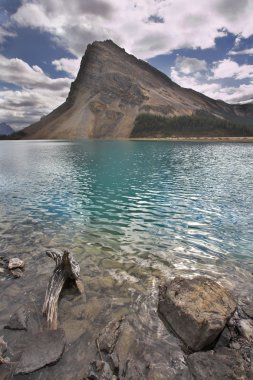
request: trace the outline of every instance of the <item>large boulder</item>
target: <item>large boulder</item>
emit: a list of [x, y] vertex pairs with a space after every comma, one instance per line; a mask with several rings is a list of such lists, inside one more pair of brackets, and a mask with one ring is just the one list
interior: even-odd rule
[[160, 287], [159, 297], [158, 310], [163, 319], [176, 334], [177, 336], [181, 338], [187, 347], [194, 351], [198, 351], [212, 344], [224, 328], [226, 323], [236, 309], [236, 304], [232, 296], [229, 291], [212, 280], [203, 276], [199, 276], [192, 279], [179, 277], [174, 278], [168, 285]]

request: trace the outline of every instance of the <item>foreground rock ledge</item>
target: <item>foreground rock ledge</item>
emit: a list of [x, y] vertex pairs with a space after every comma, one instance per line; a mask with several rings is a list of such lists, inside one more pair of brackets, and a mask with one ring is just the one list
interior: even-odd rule
[[35, 335], [31, 336], [30, 341], [25, 349], [22, 354], [19, 362], [15, 370], [15, 374], [28, 374], [42, 368], [47, 365], [52, 364], [58, 361], [61, 357], [63, 353], [65, 345], [65, 336], [64, 331], [59, 329], [60, 330], [48, 330], [38, 333]]
[[238, 351], [224, 347], [216, 351], [198, 352], [193, 354], [188, 357], [188, 364], [192, 375], [194, 379], [223, 380], [227, 379], [232, 380], [241, 380], [252, 379], [252, 373]]
[[222, 331], [227, 321], [233, 314], [236, 308], [236, 303], [229, 291], [212, 280], [203, 276], [199, 276], [192, 279], [177, 277], [167, 285], [160, 287], [159, 297], [158, 310], [164, 320], [192, 351], [198, 351], [211, 345]]

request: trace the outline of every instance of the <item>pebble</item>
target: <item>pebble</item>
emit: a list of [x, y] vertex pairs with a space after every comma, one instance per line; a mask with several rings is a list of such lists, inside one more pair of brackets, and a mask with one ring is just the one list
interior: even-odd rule
[[24, 266], [24, 261], [17, 258], [11, 258], [9, 261], [8, 267], [10, 270], [18, 268], [23, 268]]

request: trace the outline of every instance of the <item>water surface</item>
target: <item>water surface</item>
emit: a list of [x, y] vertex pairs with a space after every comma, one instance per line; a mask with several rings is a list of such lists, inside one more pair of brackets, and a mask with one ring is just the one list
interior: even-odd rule
[[14, 142], [2, 141], [0, 148], [0, 226], [2, 234], [2, 249], [8, 250], [10, 245], [21, 244], [27, 245], [53, 239], [58, 244], [70, 247], [92, 245], [98, 248], [108, 250], [122, 257], [140, 258], [151, 257], [156, 261], [164, 263], [164, 259], [169, 261], [172, 252], [179, 256], [188, 254], [192, 265], [199, 256], [202, 260], [234, 258], [240, 261], [252, 259], [253, 215], [252, 193], [253, 187], [253, 144], [148, 142], [133, 141], [119, 142], [101, 141], [67, 142], [44, 141]]

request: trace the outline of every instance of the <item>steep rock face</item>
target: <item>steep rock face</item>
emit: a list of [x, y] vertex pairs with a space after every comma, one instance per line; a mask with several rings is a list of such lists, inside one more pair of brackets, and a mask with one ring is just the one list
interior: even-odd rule
[[191, 115], [200, 109], [215, 116], [235, 121], [242, 121], [248, 124], [253, 117], [253, 105], [230, 105], [220, 101], [216, 101], [192, 90], [182, 88], [149, 64], [130, 55], [111, 41], [107, 40], [103, 42], [95, 42], [88, 46], [81, 63], [80, 69], [76, 79], [72, 84], [68, 97], [62, 105], [38, 122], [25, 129], [25, 138], [37, 139], [35, 138], [125, 138], [130, 137], [136, 117], [142, 113], [156, 114], [168, 117], [183, 115]]

